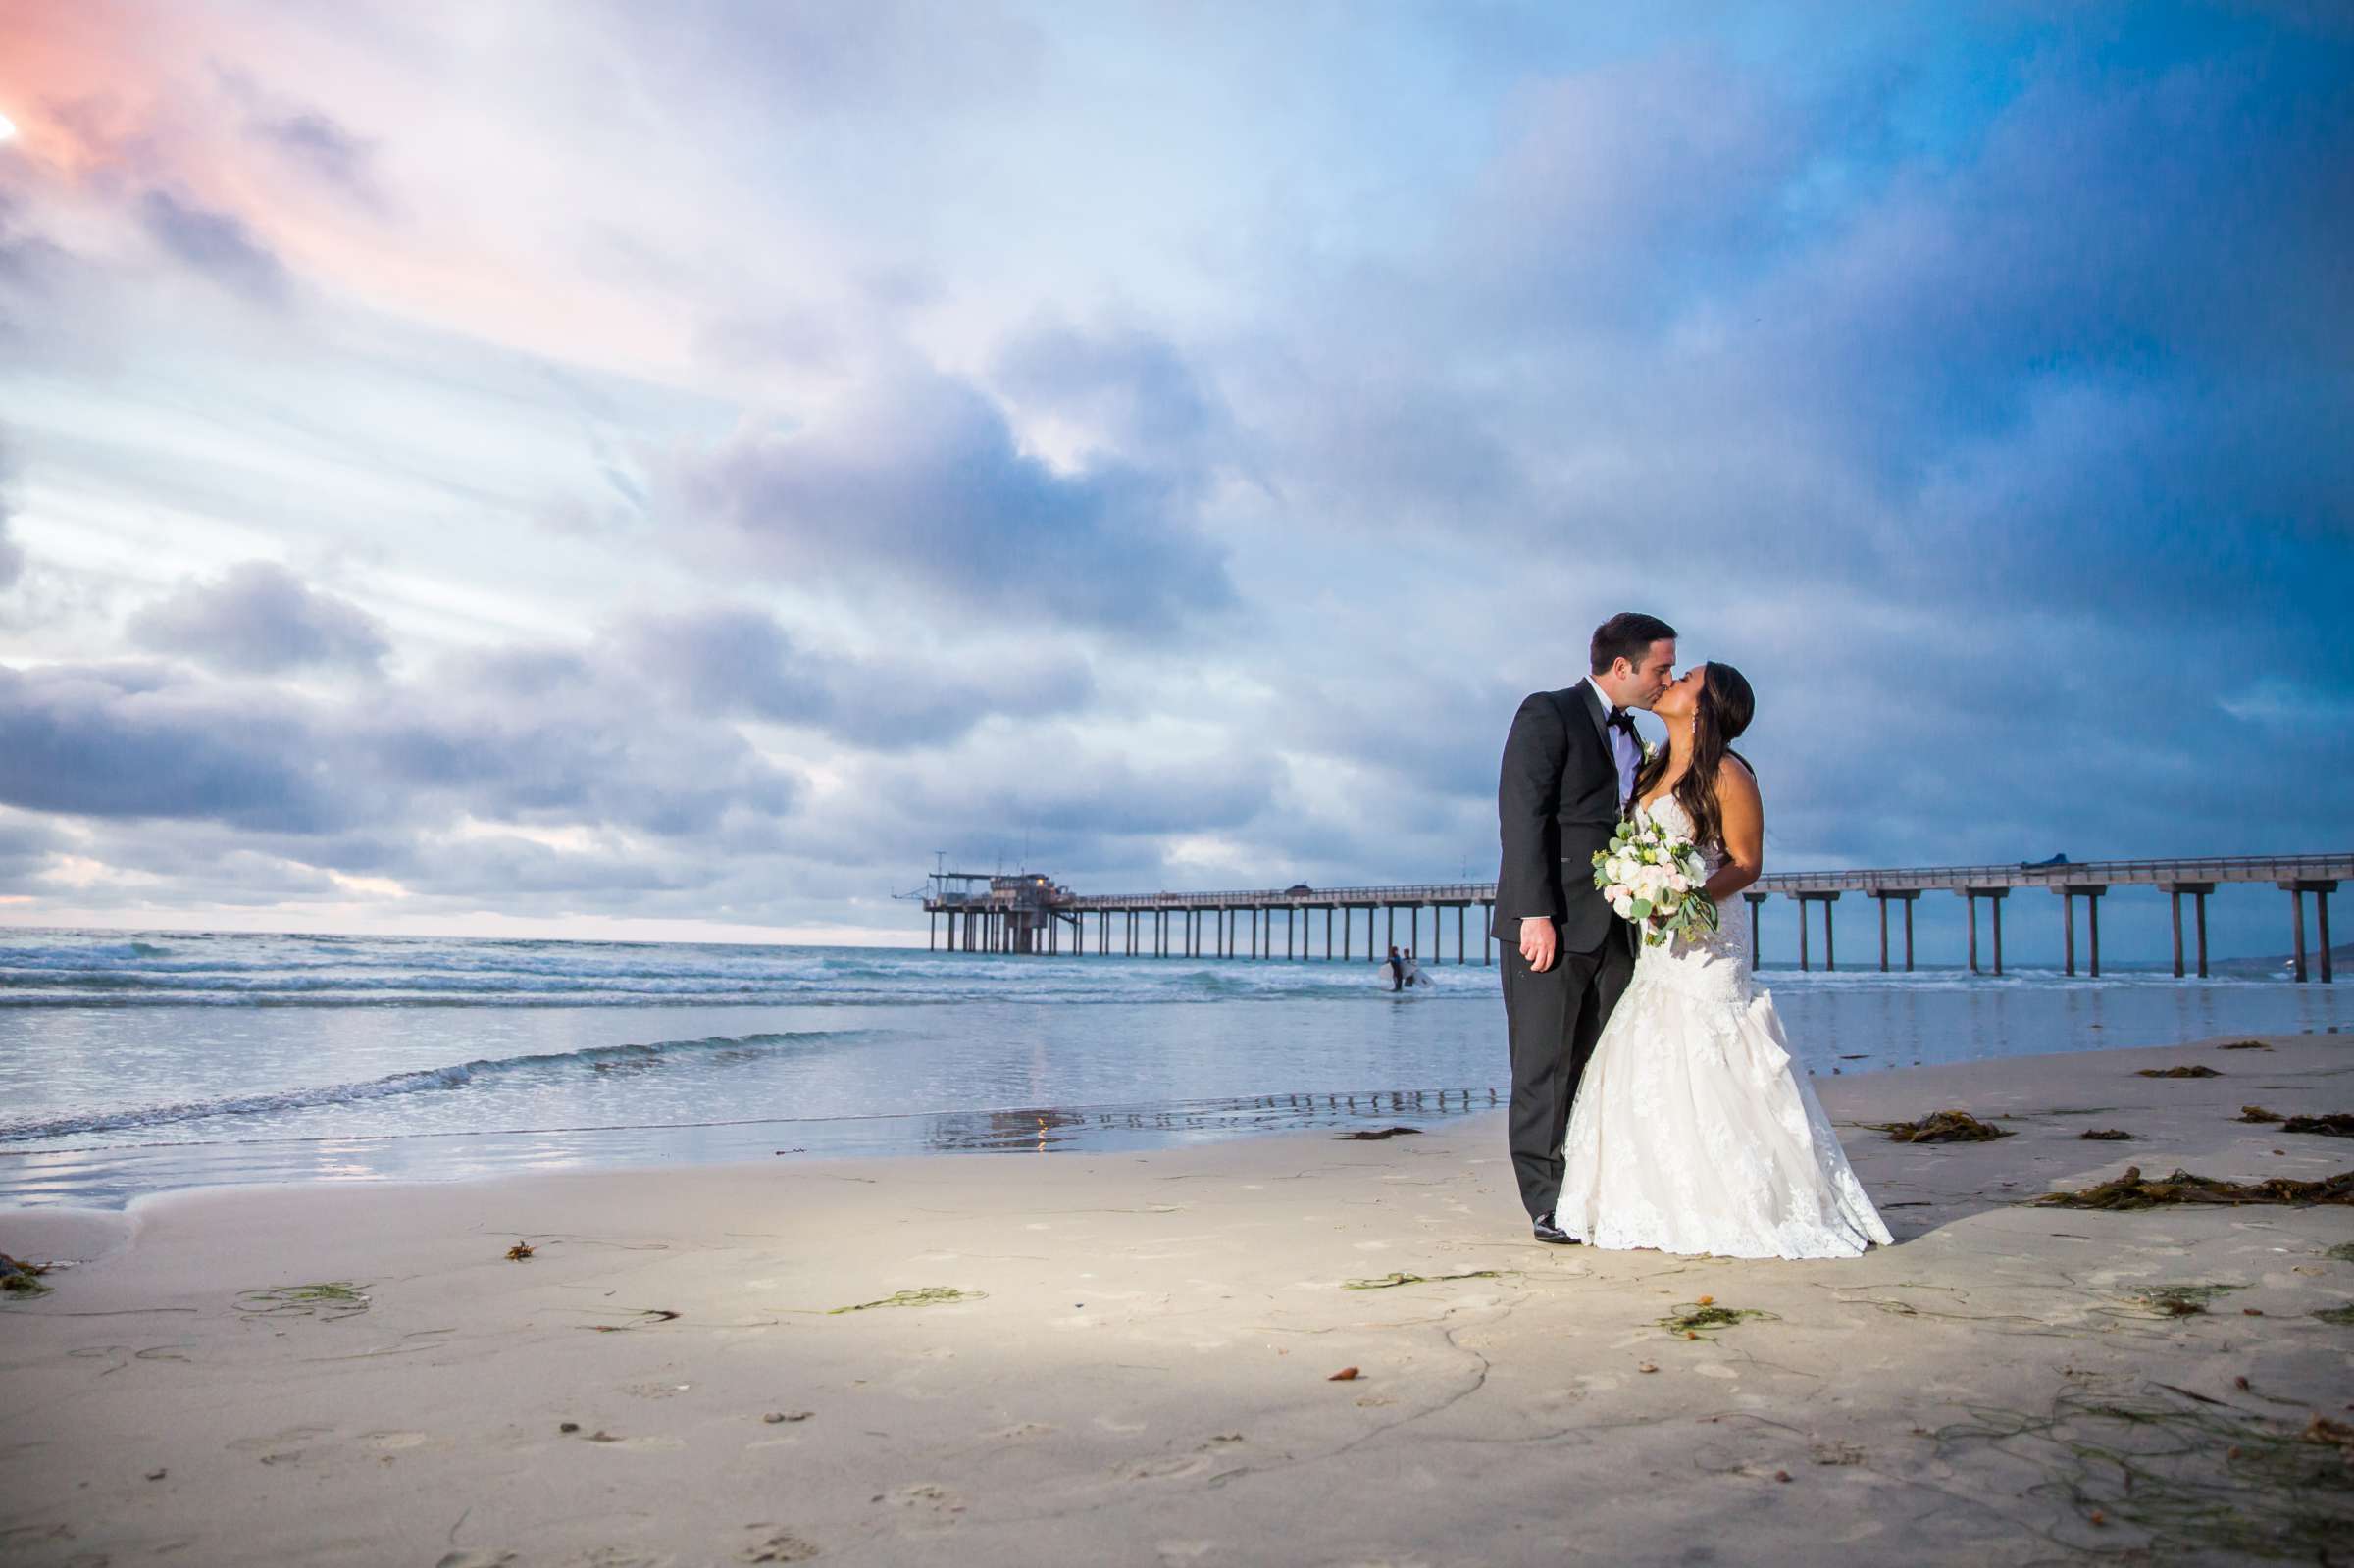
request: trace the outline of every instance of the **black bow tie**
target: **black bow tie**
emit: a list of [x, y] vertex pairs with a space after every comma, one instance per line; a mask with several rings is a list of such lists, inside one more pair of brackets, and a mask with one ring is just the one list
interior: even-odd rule
[[1606, 721], [1608, 728], [1624, 730], [1632, 738], [1636, 733], [1630, 710], [1623, 707], [1613, 707]]

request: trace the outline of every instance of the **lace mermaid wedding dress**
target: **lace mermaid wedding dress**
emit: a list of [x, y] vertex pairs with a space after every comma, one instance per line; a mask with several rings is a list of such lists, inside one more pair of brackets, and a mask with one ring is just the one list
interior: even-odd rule
[[[1822, 1258], [1851, 1256], [1893, 1239], [1855, 1176], [1803, 1070], [1793, 1063], [1769, 991], [1754, 986], [1740, 920], [1727, 917], [1724, 930], [1702, 940], [1642, 947], [1633, 976], [1605, 1028], [1577, 1089], [1564, 1148], [1566, 1166], [1555, 1222], [1582, 1241], [1602, 1247], [1742, 1257]], [[1689, 836], [1693, 825], [1671, 795], [1637, 811], [1670, 832]], [[1722, 862], [1718, 850], [1703, 850], [1711, 876]]]

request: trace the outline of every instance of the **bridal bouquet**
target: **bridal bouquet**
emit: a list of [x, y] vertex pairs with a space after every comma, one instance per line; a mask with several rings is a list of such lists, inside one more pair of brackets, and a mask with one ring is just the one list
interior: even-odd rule
[[1719, 930], [1719, 911], [1702, 891], [1707, 873], [1698, 849], [1689, 841], [1669, 834], [1655, 824], [1630, 820], [1619, 823], [1607, 849], [1594, 854], [1594, 882], [1618, 917], [1638, 925], [1648, 945], [1662, 945], [1677, 935], [1693, 939]]

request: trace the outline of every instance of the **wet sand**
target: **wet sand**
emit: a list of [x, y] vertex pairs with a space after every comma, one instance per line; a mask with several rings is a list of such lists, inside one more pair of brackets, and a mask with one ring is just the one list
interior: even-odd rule
[[[207, 1189], [140, 1201], [128, 1213], [0, 1212], [0, 1252], [69, 1260], [43, 1297], [0, 1304], [0, 1558], [31, 1564], [303, 1562], [599, 1565], [770, 1562], [1454, 1564], [1610, 1561], [2036, 1563], [2092, 1551], [2218, 1561], [2354, 1539], [2354, 1475], [2314, 1418], [2354, 1423], [2354, 1324], [2315, 1316], [2354, 1305], [2354, 1208], [2267, 1206], [2105, 1213], [2022, 1206], [2123, 1171], [2313, 1179], [2354, 1166], [2354, 1142], [2234, 1121], [2244, 1102], [2294, 1115], [2354, 1110], [2354, 1037], [2306, 1036], [1998, 1061], [1816, 1082], [1899, 1243], [1847, 1262], [1742, 1262], [1539, 1246], [1527, 1237], [1493, 1114], [1373, 1143], [1305, 1133], [1150, 1152], [747, 1164], [440, 1184]], [[1996, 1120], [2018, 1136], [1972, 1144], [1902, 1145], [1859, 1126], [1951, 1106]], [[1688, 1338], [1662, 1324], [1703, 1301], [1758, 1315]], [[2135, 1069], [2187, 1062], [2223, 1077], [2145, 1080]], [[2081, 1141], [2085, 1128], [2125, 1129], [2131, 1141]]]

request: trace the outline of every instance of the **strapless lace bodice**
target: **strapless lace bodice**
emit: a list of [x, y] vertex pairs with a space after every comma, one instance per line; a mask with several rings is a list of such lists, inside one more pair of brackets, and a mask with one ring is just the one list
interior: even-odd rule
[[[1650, 823], [1668, 833], [1688, 838], [1695, 834], [1695, 825], [1680, 800], [1671, 793], [1648, 802], [1639, 802], [1633, 811], [1637, 821]], [[1724, 858], [1720, 843], [1698, 844], [1710, 876], [1722, 867]]]
[[[1711, 993], [1726, 1000], [1747, 1001], [1752, 989], [1746, 912], [1736, 898], [1720, 911], [1720, 930], [1696, 941], [1678, 937], [1661, 946], [1644, 945], [1638, 960], [1638, 978], [1697, 993]], [[1695, 829], [1688, 812], [1672, 794], [1635, 807], [1636, 818], [1680, 836], [1691, 837]], [[1714, 877], [1725, 861], [1720, 843], [1698, 844], [1707, 876]]]

